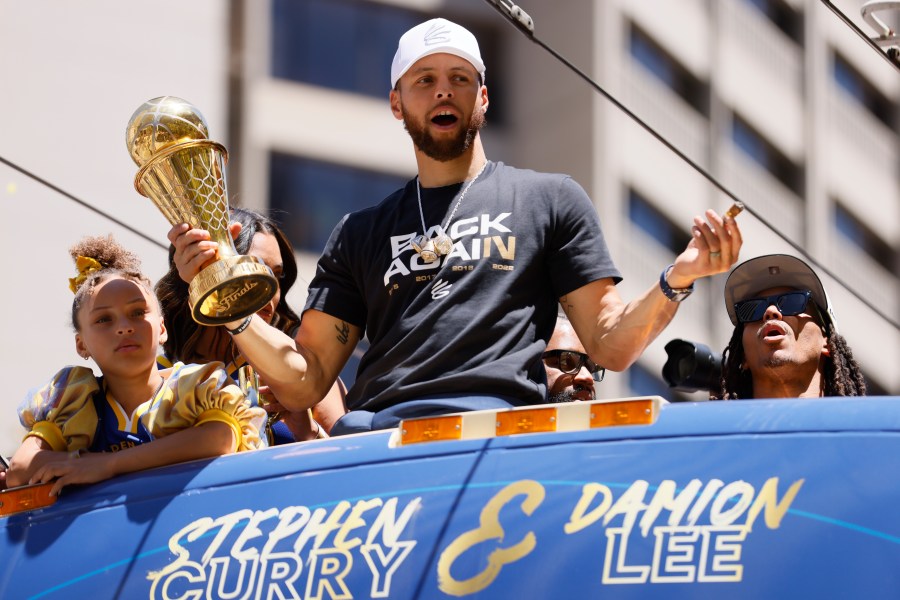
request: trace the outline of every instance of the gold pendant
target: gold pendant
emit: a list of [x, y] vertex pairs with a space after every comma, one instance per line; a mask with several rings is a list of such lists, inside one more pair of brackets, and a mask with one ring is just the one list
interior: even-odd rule
[[423, 235], [419, 235], [412, 239], [411, 244], [413, 248], [417, 253], [421, 254], [425, 248], [432, 241], [427, 236]]
[[453, 240], [447, 235], [442, 233], [433, 240], [436, 253], [442, 256], [449, 254], [453, 247]]
[[421, 234], [412, 240], [411, 245], [425, 263], [431, 263], [436, 261], [440, 256], [435, 251], [435, 245], [433, 240]]

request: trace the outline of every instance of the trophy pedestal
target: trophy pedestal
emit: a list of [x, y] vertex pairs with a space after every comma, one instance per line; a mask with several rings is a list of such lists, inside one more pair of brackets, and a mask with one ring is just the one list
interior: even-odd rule
[[276, 292], [278, 283], [269, 268], [256, 257], [239, 255], [221, 258], [201, 271], [189, 285], [189, 299], [194, 320], [205, 325], [220, 325], [242, 319], [255, 313], [266, 305]]

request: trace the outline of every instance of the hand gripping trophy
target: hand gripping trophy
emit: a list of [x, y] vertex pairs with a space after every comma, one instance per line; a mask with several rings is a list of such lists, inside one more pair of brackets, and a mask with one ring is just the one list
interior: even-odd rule
[[204, 325], [218, 325], [239, 320], [258, 311], [275, 295], [278, 283], [269, 267], [255, 257], [238, 255], [229, 232], [229, 210], [224, 169], [228, 151], [220, 144], [208, 139], [208, 127], [202, 115], [193, 105], [179, 98], [168, 96], [147, 101], [135, 111], [127, 126], [126, 141], [131, 157], [140, 168], [135, 179], [135, 187], [140, 194], [150, 198], [171, 224], [186, 222], [193, 227], [208, 230], [212, 240], [219, 244], [217, 259], [201, 271], [188, 286], [193, 319]]

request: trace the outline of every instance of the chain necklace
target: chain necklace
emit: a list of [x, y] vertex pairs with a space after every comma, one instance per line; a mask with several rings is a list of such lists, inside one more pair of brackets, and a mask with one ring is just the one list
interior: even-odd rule
[[421, 189], [418, 176], [416, 181], [417, 185], [417, 197], [423, 233], [412, 240], [411, 245], [425, 263], [435, 262], [440, 257], [449, 254], [453, 246], [453, 240], [445, 233], [462, 201], [468, 191], [485, 169], [488, 161], [485, 161], [478, 173], [468, 183], [461, 192], [453, 208], [441, 229], [441, 233], [434, 238], [428, 236], [423, 211], [421, 197]]

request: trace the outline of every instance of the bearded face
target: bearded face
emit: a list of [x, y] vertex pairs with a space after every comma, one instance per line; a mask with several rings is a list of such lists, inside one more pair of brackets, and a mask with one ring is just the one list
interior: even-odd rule
[[[479, 107], [474, 110], [467, 125], [461, 128], [451, 137], [445, 136], [441, 139], [436, 139], [427, 128], [427, 124], [407, 112], [405, 108], [401, 106], [404, 126], [417, 148], [430, 158], [437, 161], [444, 162], [450, 161], [459, 157], [469, 149], [479, 130], [483, 128], [486, 122], [483, 109]], [[441, 122], [442, 126], [449, 123]], [[448, 119], [455, 120], [456, 116]], [[441, 119], [446, 117], [435, 117]]]
[[596, 398], [594, 390], [580, 384], [576, 384], [557, 393], [548, 395], [548, 403], [569, 403], [584, 400], [583, 395], [585, 393], [589, 393], [591, 397], [587, 400], [595, 400]]

